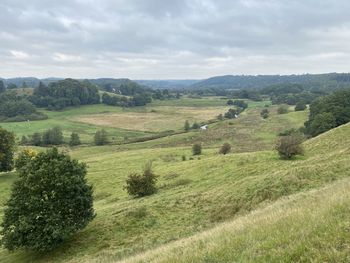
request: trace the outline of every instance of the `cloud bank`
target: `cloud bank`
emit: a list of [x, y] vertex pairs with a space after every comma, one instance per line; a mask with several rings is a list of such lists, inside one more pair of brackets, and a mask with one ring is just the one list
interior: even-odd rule
[[26, 76], [47, 77], [51, 76], [84, 78], [107, 77], [128, 77], [134, 79], [151, 79], [204, 78], [216, 75], [233, 74], [288, 74], [297, 73], [348, 72], [350, 67], [350, 17], [347, 12], [350, 8], [350, 0], [298, 0], [294, 1], [282, 0], [135, 0], [63, 0], [57, 1], [35, 0], [1, 0], [0, 5], [0, 56], [1, 62], [0, 77]]

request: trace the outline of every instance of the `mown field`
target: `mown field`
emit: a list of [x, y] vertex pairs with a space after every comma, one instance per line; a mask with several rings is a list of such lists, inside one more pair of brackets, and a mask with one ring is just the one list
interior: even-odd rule
[[[0, 258], [5, 262], [113, 262], [193, 235], [216, 226], [217, 224], [249, 214], [253, 210], [267, 205], [281, 197], [319, 187], [350, 175], [349, 153], [350, 125], [344, 126], [305, 143], [306, 155], [291, 161], [282, 161], [271, 149], [278, 132], [291, 127], [299, 128], [306, 119], [307, 112], [292, 112], [282, 115], [275, 114], [274, 107], [270, 107], [272, 117], [264, 121], [258, 116], [259, 108], [250, 108], [239, 119], [212, 124], [208, 129], [225, 134], [237, 134], [232, 137], [224, 135], [221, 141], [214, 138], [201, 137], [204, 145], [203, 154], [190, 160], [192, 143], [202, 136], [208, 136], [200, 132], [191, 132], [151, 141], [120, 146], [116, 145], [97, 147], [84, 147], [73, 149], [65, 149], [74, 157], [87, 163], [89, 167], [88, 180], [94, 185], [95, 208], [98, 215], [90, 225], [56, 250], [46, 255], [39, 255], [27, 252], [9, 253], [0, 249]], [[155, 171], [158, 176], [159, 192], [153, 196], [137, 199], [130, 198], [123, 188], [127, 176], [132, 172], [140, 172], [143, 165], [151, 160]], [[217, 143], [224, 141], [231, 142], [235, 153], [224, 156], [218, 154]], [[0, 184], [9, 185], [14, 179], [12, 175], [1, 174]], [[8, 191], [0, 192], [1, 200], [8, 198]], [[238, 134], [249, 133], [245, 140], [239, 139]], [[181, 161], [184, 154], [187, 160]], [[177, 136], [183, 136], [179, 141]]]

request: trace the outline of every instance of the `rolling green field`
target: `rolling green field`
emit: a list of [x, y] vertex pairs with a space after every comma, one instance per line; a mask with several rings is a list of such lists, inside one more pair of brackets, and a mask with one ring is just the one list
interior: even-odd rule
[[[226, 258], [220, 257], [225, 248], [221, 244], [220, 234], [212, 237], [213, 249], [211, 254], [203, 255], [205, 250], [202, 240], [211, 228], [218, 226], [223, 228], [247, 217], [256, 209], [263, 209], [282, 197], [322, 187], [334, 181], [348, 177], [350, 169], [349, 156], [350, 125], [342, 126], [316, 138], [305, 142], [306, 154], [292, 161], [281, 161], [275, 152], [271, 151], [278, 133], [286, 129], [301, 127], [307, 116], [307, 112], [292, 112], [280, 115], [276, 114], [276, 107], [270, 106], [270, 118], [263, 120], [259, 114], [265, 102], [261, 102], [251, 107], [234, 120], [228, 120], [211, 124], [208, 131], [195, 131], [166, 137], [141, 143], [118, 145], [80, 147], [72, 149], [63, 148], [74, 157], [88, 164], [88, 180], [94, 187], [95, 208], [98, 215], [89, 226], [52, 252], [44, 255], [22, 251], [11, 253], [0, 249], [1, 262], [115, 262], [119, 260], [139, 260], [143, 262], [158, 261], [154, 256], [158, 246], [161, 251], [159, 262], [175, 262], [173, 251], [180, 242], [188, 242], [186, 238], [191, 237], [199, 244], [193, 256], [194, 263], [199, 258], [208, 258], [207, 262], [225, 262]], [[136, 199], [129, 197], [124, 189], [126, 177], [132, 172], [140, 172], [143, 165], [152, 160], [154, 170], [158, 177], [159, 192], [152, 196]], [[72, 123], [71, 119], [79, 116], [99, 113], [103, 114], [107, 106], [98, 105], [61, 112], [52, 112], [48, 121]], [[15, 174], [0, 174], [0, 186], [5, 190], [0, 193], [1, 208], [9, 194], [10, 185], [16, 179]], [[192, 158], [191, 145], [196, 141], [204, 143], [203, 154], [199, 157]], [[234, 152], [224, 156], [218, 154], [218, 146], [225, 142], [231, 142]], [[246, 236], [242, 235], [227, 242], [235, 244]], [[139, 108], [138, 112], [146, 111], [164, 105]], [[229, 254], [233, 258], [236, 252], [244, 251], [242, 247], [238, 247]], [[111, 107], [110, 112], [122, 114], [122, 109]], [[247, 226], [256, 220], [253, 212], [252, 219], [247, 219]], [[184, 250], [182, 262], [188, 262], [188, 256]], [[259, 235], [246, 227], [252, 238]], [[276, 243], [283, 237], [275, 234]], [[266, 221], [262, 220], [262, 229], [270, 229], [265, 227]], [[187, 160], [182, 162], [183, 154]], [[279, 222], [277, 216], [275, 222]]]

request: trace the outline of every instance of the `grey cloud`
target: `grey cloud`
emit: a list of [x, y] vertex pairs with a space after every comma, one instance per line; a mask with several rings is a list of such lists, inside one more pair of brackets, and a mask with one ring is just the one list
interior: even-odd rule
[[6, 77], [31, 75], [42, 77], [50, 76], [93, 77], [168, 78], [199, 78], [222, 74], [261, 74], [348, 71], [349, 65], [344, 62], [350, 55], [350, 20], [348, 13], [350, 2], [345, 0], [334, 1], [328, 0], [268, 0], [264, 1], [256, 0], [104, 0], [66, 0], [56, 1], [34, 0], [2, 0], [0, 4], [0, 58], [2, 62], [0, 76]]

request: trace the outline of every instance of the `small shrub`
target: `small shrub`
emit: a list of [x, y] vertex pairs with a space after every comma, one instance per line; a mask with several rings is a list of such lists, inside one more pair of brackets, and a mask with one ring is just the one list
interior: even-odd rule
[[231, 145], [228, 143], [224, 143], [221, 147], [219, 151], [219, 153], [224, 155], [228, 154], [231, 150]]
[[192, 146], [192, 151], [193, 155], [200, 155], [202, 152], [202, 148], [201, 144], [197, 143]]
[[126, 185], [125, 187], [129, 195], [137, 197], [141, 197], [154, 194], [157, 190], [156, 184], [157, 178], [157, 176], [153, 173], [152, 168], [152, 164], [148, 163], [145, 167], [142, 175], [134, 173], [129, 175], [126, 181]]
[[263, 109], [260, 113], [260, 114], [263, 119], [267, 119], [269, 116], [269, 110], [267, 109]]
[[284, 105], [282, 105], [278, 107], [277, 112], [279, 114], [284, 114], [288, 113], [288, 106]]
[[192, 129], [199, 129], [200, 127], [200, 125], [196, 122], [192, 125]]
[[282, 160], [283, 159], [291, 159], [296, 155], [301, 155], [305, 152], [302, 146], [303, 137], [301, 135], [297, 134], [292, 134], [287, 136], [283, 136], [279, 138], [275, 147]]
[[184, 155], [182, 155], [182, 161], [186, 161], [186, 156]]

